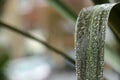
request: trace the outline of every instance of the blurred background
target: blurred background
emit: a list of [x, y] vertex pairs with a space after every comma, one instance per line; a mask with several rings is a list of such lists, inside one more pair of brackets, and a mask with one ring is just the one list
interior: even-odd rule
[[[69, 62], [59, 55], [54, 53], [53, 51], [49, 50], [44, 46], [35, 41], [22, 36], [3, 27], [0, 27], [0, 80], [76, 80], [75, 66], [73, 65]], [[75, 23], [70, 20], [72, 19], [67, 19], [54, 7], [50, 4], [48, 0], [0, 0], [0, 16], [1, 20], [11, 25], [17, 26], [16, 28], [20, 29], [33, 35], [39, 38], [62, 51], [67, 53], [67, 55], [68, 55], [74, 59], [75, 59], [74, 44], [74, 35]], [[91, 0], [58, 0], [62, 2], [67, 6], [76, 14], [78, 14], [80, 10], [84, 7], [92, 6], [96, 4]], [[106, 60], [105, 66], [104, 75], [108, 80], [120, 80], [120, 73], [114, 69], [111, 65], [115, 63], [113, 61], [110, 65]], [[109, 42], [110, 38], [111, 32], [110, 34], [108, 30], [109, 35], [108, 33], [109, 38], [108, 43], [110, 43], [113, 41]], [[111, 0], [112, 3], [115, 0]], [[114, 45], [114, 40], [113, 43]], [[120, 59], [120, 54], [119, 57]]]

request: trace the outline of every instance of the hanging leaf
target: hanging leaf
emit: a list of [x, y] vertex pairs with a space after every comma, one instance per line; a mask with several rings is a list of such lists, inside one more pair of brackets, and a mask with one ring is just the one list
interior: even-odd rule
[[120, 32], [119, 26], [120, 26], [119, 20], [120, 18], [119, 13], [120, 9], [120, 5], [119, 3], [117, 4], [113, 3], [115, 4], [106, 4], [98, 5], [91, 7], [82, 9], [78, 17], [76, 25], [76, 60], [77, 76], [77, 80], [103, 80], [103, 76], [104, 60], [104, 53], [105, 39], [106, 29], [108, 26], [108, 22], [110, 25], [110, 26], [117, 35], [118, 37]]

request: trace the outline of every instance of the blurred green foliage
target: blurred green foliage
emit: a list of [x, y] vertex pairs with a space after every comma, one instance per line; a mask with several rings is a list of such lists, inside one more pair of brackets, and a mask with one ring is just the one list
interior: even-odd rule
[[2, 15], [5, 5], [7, 1], [8, 0], [0, 0], [0, 17]]
[[0, 47], [0, 80], [7, 80], [6, 76], [5, 76], [3, 71], [5, 66], [9, 59], [8, 51], [4, 48]]

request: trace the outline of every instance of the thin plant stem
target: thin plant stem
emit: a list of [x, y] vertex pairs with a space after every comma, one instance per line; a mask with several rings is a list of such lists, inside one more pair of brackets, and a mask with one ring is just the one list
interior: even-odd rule
[[77, 18], [77, 14], [76, 14], [66, 5], [60, 0], [48, 0], [48, 1], [51, 5], [52, 6], [61, 14], [63, 15], [61, 16], [63, 16], [71, 21], [73, 21], [75, 23]]
[[24, 36], [34, 40], [42, 44], [48, 48], [49, 49], [55, 52], [60, 55], [66, 59], [74, 65], [75, 65], [75, 63], [74, 59], [73, 59], [67, 55], [68, 54], [61, 51], [56, 48], [54, 48], [54, 47], [50, 45], [46, 42], [38, 38], [33, 36], [34, 35], [29, 34], [26, 32], [18, 29], [5, 23], [2, 21], [0, 21], [0, 26], [11, 30]]

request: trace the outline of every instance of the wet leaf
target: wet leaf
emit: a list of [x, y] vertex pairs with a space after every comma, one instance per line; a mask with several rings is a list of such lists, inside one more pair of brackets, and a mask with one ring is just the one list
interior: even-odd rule
[[117, 4], [113, 3], [115, 4], [105, 4], [93, 6], [94, 7], [85, 8], [81, 10], [77, 20], [76, 27], [76, 60], [77, 76], [77, 80], [103, 80], [103, 76], [104, 60], [104, 53], [105, 39], [106, 29], [108, 26], [109, 23], [110, 25], [110, 26], [115, 33], [120, 39], [119, 35], [120, 31], [119, 27], [120, 25], [119, 20], [120, 18], [119, 13], [120, 9], [120, 5], [119, 3]]

